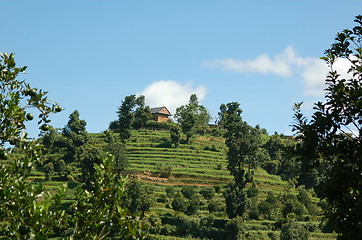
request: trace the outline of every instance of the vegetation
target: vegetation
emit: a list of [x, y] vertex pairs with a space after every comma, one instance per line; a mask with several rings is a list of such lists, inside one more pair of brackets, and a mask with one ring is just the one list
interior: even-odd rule
[[[218, 125], [208, 126], [210, 116], [206, 108], [200, 105], [196, 95], [191, 95], [189, 103], [177, 109], [176, 117], [177, 123], [160, 123], [150, 120], [150, 108], [145, 105], [145, 97], [126, 96], [118, 110], [118, 120], [111, 123], [109, 129], [101, 133], [87, 133], [86, 121], [81, 119], [78, 111], [72, 112], [64, 129], [55, 129], [49, 125], [49, 115], [63, 110], [57, 105], [49, 102], [44, 91], [30, 87], [26, 82], [17, 80], [17, 75], [25, 71], [25, 67], [21, 68], [16, 67], [13, 54], [3, 54], [0, 63], [1, 92], [0, 105], [0, 156], [1, 160], [0, 179], [0, 239], [304, 239], [344, 239], [361, 238], [361, 140], [361, 46], [362, 17], [358, 15], [356, 27], [338, 34], [334, 45], [327, 50], [325, 59], [331, 68], [327, 81], [326, 102], [316, 104], [312, 120], [307, 120], [300, 110], [300, 104], [295, 105], [295, 119], [294, 128], [298, 138], [284, 136], [277, 133], [270, 135], [258, 126], [252, 127], [242, 119], [240, 105], [236, 102], [221, 104]], [[332, 67], [337, 58], [345, 58], [351, 61], [350, 77], [343, 79]], [[28, 121], [33, 121], [35, 112], [39, 113], [38, 122], [42, 136], [35, 140], [28, 139], [25, 129]]]
[[[329, 205], [326, 210], [332, 228], [340, 234], [339, 239], [362, 238], [362, 182], [361, 174], [362, 150], [361, 146], [362, 136], [362, 114], [361, 110], [362, 104], [362, 49], [361, 45], [362, 37], [362, 15], [356, 17], [356, 26], [351, 30], [347, 29], [337, 34], [336, 41], [325, 53], [323, 58], [330, 67], [330, 71], [326, 81], [327, 86], [325, 95], [326, 101], [316, 103], [314, 109], [316, 110], [309, 122], [301, 112], [299, 103], [295, 107], [295, 120], [294, 129], [301, 141], [298, 145], [298, 153], [301, 160], [302, 174], [299, 179], [300, 183], [304, 184], [309, 188], [313, 187], [321, 198], [325, 198]], [[347, 59], [350, 63], [349, 76], [345, 79], [338, 72], [333, 69], [333, 64], [340, 58]]]

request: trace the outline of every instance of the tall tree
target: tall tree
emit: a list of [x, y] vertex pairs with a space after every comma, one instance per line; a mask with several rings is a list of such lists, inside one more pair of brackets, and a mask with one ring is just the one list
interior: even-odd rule
[[[121, 104], [118, 111], [117, 110], [118, 116], [118, 122], [112, 122], [109, 128], [115, 128], [120, 135], [122, 141], [124, 142], [131, 137], [131, 130], [133, 126], [137, 129], [142, 128], [151, 117], [150, 108], [147, 106], [145, 106], [145, 97], [143, 96], [136, 97], [136, 95], [130, 95], [125, 97]], [[135, 109], [136, 105], [138, 107]]]
[[210, 120], [211, 117], [207, 110], [204, 106], [200, 105], [196, 94], [192, 94], [190, 97], [189, 103], [178, 108], [176, 110], [175, 118], [177, 121], [181, 126], [183, 132], [186, 136], [186, 142], [189, 142], [191, 137], [193, 136], [195, 129], [199, 128], [200, 129], [205, 128]]
[[[234, 183], [229, 184], [224, 194], [225, 200], [226, 200], [227, 212], [230, 218], [244, 215], [248, 203], [245, 190], [246, 184], [251, 181], [251, 168], [254, 162], [257, 158], [257, 151], [260, 146], [260, 132], [256, 129], [249, 126], [246, 122], [242, 120], [241, 115], [242, 111], [239, 107], [239, 103], [233, 102], [226, 105], [222, 104], [220, 107], [220, 111], [219, 115], [223, 121], [224, 127], [227, 130], [225, 134], [226, 142], [228, 149], [227, 155], [228, 163], [227, 168], [234, 177]], [[247, 175], [244, 167], [248, 167], [249, 171]]]
[[[300, 180], [304, 183], [306, 179], [311, 179], [311, 173], [318, 176], [312, 184], [319, 196], [326, 199], [330, 206], [327, 215], [334, 226], [334, 230], [340, 234], [338, 239], [362, 239], [362, 138], [362, 73], [362, 16], [360, 15], [355, 18], [356, 26], [351, 30], [347, 29], [338, 34], [330, 48], [326, 50], [324, 59], [331, 69], [326, 79], [325, 102], [319, 102], [315, 104], [315, 111], [310, 121], [301, 112], [300, 108], [301, 104], [295, 104], [294, 130], [298, 135], [300, 142], [298, 147], [302, 165], [302, 173]], [[341, 59], [347, 60], [350, 64], [348, 77], [344, 77], [333, 68], [335, 62]]]

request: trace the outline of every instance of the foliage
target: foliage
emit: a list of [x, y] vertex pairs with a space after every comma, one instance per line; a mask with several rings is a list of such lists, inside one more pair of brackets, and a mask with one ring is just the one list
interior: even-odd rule
[[150, 195], [150, 191], [149, 190], [142, 182], [138, 181], [132, 181], [127, 184], [126, 185], [126, 189], [124, 199], [124, 205], [132, 214], [137, 215], [138, 212], [140, 212], [143, 217], [145, 212], [149, 210], [153, 203], [153, 201]]
[[176, 149], [179, 146], [181, 137], [180, 130], [178, 126], [176, 125], [175, 125], [170, 128], [170, 136], [172, 143]]
[[158, 163], [156, 167], [160, 177], [163, 178], [169, 178], [171, 176], [172, 172], [172, 165], [163, 163]]
[[208, 126], [208, 123], [211, 117], [207, 110], [204, 106], [200, 105], [196, 94], [192, 94], [190, 97], [189, 103], [178, 108], [176, 110], [175, 118], [181, 126], [183, 132], [186, 136], [186, 143], [189, 143], [190, 139], [193, 135], [196, 130], [200, 130]]
[[285, 224], [284, 224], [281, 231], [280, 236], [280, 240], [308, 240], [309, 238], [309, 232], [302, 226], [295, 222], [289, 222]]
[[185, 212], [187, 209], [187, 203], [185, 197], [179, 192], [177, 192], [174, 196], [173, 200], [171, 204], [172, 205], [172, 209], [178, 212]]
[[[116, 132], [120, 133], [121, 140], [124, 142], [131, 137], [131, 128], [133, 127], [137, 129], [144, 127], [147, 122], [151, 117], [150, 108], [147, 106], [145, 106], [145, 97], [143, 96], [136, 97], [136, 95], [130, 95], [125, 97], [120, 106], [117, 112], [118, 116], [118, 123], [112, 122], [110, 126], [110, 130], [116, 128]], [[138, 107], [135, 109], [133, 108]]]
[[[251, 168], [256, 166], [257, 155], [257, 151], [260, 146], [260, 134], [259, 130], [248, 125], [241, 117], [242, 110], [239, 107], [239, 103], [233, 102], [226, 105], [222, 104], [220, 107], [220, 115], [226, 131], [225, 136], [228, 149], [227, 155], [228, 163], [227, 167], [234, 179], [234, 183], [229, 183], [225, 192], [224, 191], [224, 196], [226, 203], [226, 211], [229, 217], [231, 218], [244, 215], [248, 205], [247, 195], [245, 189], [247, 182], [252, 182], [252, 173]], [[244, 169], [247, 165], [249, 170], [247, 174]]]
[[77, 190], [75, 198], [75, 202], [72, 206], [71, 210], [70, 227], [70, 235], [75, 239], [101, 239], [105, 238], [116, 239], [125, 239], [144, 238], [144, 233], [141, 224], [135, 220], [129, 219], [127, 209], [121, 207], [124, 203], [124, 198], [127, 193], [126, 189], [127, 179], [119, 179], [118, 174], [114, 169], [114, 157], [108, 154], [105, 158], [101, 158], [99, 163], [94, 165], [95, 173], [94, 181], [92, 182], [91, 191], [83, 190], [80, 186]]
[[1, 166], [0, 173], [0, 235], [5, 239], [45, 239], [48, 237], [56, 235], [63, 231], [66, 227], [65, 211], [61, 209], [61, 202], [65, 195], [65, 189], [63, 186], [58, 193], [54, 195], [44, 192], [43, 185], [34, 186], [27, 183], [26, 179], [29, 175], [37, 156], [31, 153], [39, 151], [39, 145], [35, 143], [24, 143], [24, 151], [29, 152], [25, 158], [20, 160], [15, 160], [10, 167]]
[[181, 190], [181, 192], [185, 198], [190, 199], [191, 199], [195, 196], [196, 192], [195, 188], [194, 186], [186, 185], [188, 186], [183, 186]]
[[52, 236], [62, 230], [64, 218], [64, 211], [59, 210], [61, 200], [64, 195], [64, 188], [56, 195], [45, 194], [41, 185], [37, 186], [30, 185], [25, 181], [39, 156], [41, 146], [36, 142], [26, 142], [29, 140], [25, 131], [26, 128], [25, 123], [33, 119], [32, 113], [26, 111], [31, 109], [39, 111], [39, 121], [37, 122], [41, 129], [45, 131], [49, 129], [49, 114], [61, 111], [59, 106], [49, 103], [46, 96], [47, 92], [33, 88], [24, 81], [17, 80], [18, 73], [24, 73], [26, 67], [17, 67], [14, 58], [14, 54], [10, 54], [2, 53], [0, 63], [0, 151], [2, 158], [7, 158], [8, 155], [4, 148], [5, 144], [17, 145], [25, 154], [19, 159], [15, 159], [10, 166], [2, 165], [0, 169], [0, 235], [9, 239], [44, 239], [48, 236]]
[[226, 208], [226, 214], [227, 212], [229, 218], [234, 218], [238, 216], [244, 216], [248, 206], [248, 200], [246, 195], [245, 186], [246, 185], [242, 185], [239, 183], [229, 183], [226, 188], [223, 194], [224, 198], [225, 198]]
[[27, 135], [25, 131], [26, 127], [25, 125], [27, 121], [31, 121], [34, 117], [30, 109], [38, 110], [39, 114], [38, 116], [39, 120], [37, 123], [41, 126], [39, 128], [45, 131], [49, 129], [48, 123], [51, 121], [48, 118], [50, 113], [58, 112], [62, 110], [58, 105], [49, 103], [47, 96], [46, 97], [47, 92], [33, 88], [26, 82], [17, 79], [18, 74], [25, 73], [26, 67], [17, 67], [14, 58], [14, 54], [0, 53], [0, 68], [0, 145], [1, 147], [0, 152], [4, 152], [3, 147], [5, 143], [9, 143], [12, 145], [27, 140]]
[[226, 105], [222, 104], [220, 107], [220, 114], [222, 117], [224, 124], [224, 128], [227, 130], [225, 136], [228, 149], [227, 158], [228, 156], [228, 169], [234, 177], [236, 183], [240, 183], [241, 185], [244, 180], [245, 174], [244, 166], [248, 166], [250, 174], [250, 169], [256, 165], [256, 153], [260, 146], [260, 134], [259, 130], [250, 126], [244, 121], [242, 120], [241, 115], [242, 111], [239, 107], [239, 103], [233, 102]]
[[[29, 141], [25, 129], [25, 119], [31, 121], [34, 117], [25, 111], [31, 108], [40, 112], [38, 124], [42, 131], [47, 131], [51, 128], [47, 125], [50, 121], [48, 118], [49, 114], [61, 111], [60, 107], [49, 103], [46, 96], [46, 92], [32, 88], [24, 81], [16, 80], [17, 75], [24, 71], [26, 67], [17, 68], [12, 54], [1, 54], [0, 69], [1, 90], [0, 94], [0, 148], [2, 155], [6, 158], [4, 147], [6, 143], [16, 144], [16, 148], [12, 148], [13, 153], [9, 156], [12, 164], [1, 165], [0, 172], [0, 231], [1, 239], [50, 239], [54, 238], [71, 239], [102, 239], [106, 237], [114, 239], [143, 239], [144, 231], [137, 221], [127, 219], [127, 211], [119, 206], [124, 193], [123, 186], [124, 181], [115, 181], [114, 160], [111, 156], [100, 159], [99, 163], [94, 165], [94, 181], [90, 182], [93, 186], [91, 192], [79, 187], [71, 209], [66, 212], [63, 205], [66, 189], [64, 185], [55, 193], [45, 192], [43, 185], [33, 185], [27, 180], [35, 164], [41, 156], [42, 147], [38, 141]], [[49, 148], [56, 146], [56, 135], [54, 131], [44, 142]], [[78, 128], [71, 124], [65, 134], [72, 132], [82, 132], [84, 124], [76, 125], [81, 127]], [[49, 171], [55, 170], [56, 165], [51, 166], [49, 161]], [[17, 152], [21, 153], [16, 156]]]
[[[337, 34], [335, 43], [331, 45], [331, 48], [326, 50], [323, 58], [330, 67], [330, 71], [326, 79], [325, 102], [319, 102], [315, 104], [315, 111], [310, 121], [301, 113], [300, 104], [295, 104], [295, 118], [294, 130], [298, 135], [300, 142], [298, 146], [298, 154], [301, 160], [302, 173], [299, 180], [308, 187], [314, 187], [319, 196], [327, 199], [330, 207], [327, 213], [330, 220], [341, 239], [362, 238], [362, 180], [361, 176], [362, 168], [362, 149], [361, 145], [362, 131], [361, 125], [362, 121], [362, 74], [362, 49], [361, 45], [362, 37], [362, 15], [355, 18], [356, 26], [351, 30], [347, 29]], [[339, 58], [350, 62], [349, 75], [345, 77], [333, 69], [335, 63]]]
[[209, 200], [213, 198], [215, 194], [215, 189], [211, 187], [205, 187], [207, 188], [203, 188], [200, 192], [200, 193], [205, 199]]

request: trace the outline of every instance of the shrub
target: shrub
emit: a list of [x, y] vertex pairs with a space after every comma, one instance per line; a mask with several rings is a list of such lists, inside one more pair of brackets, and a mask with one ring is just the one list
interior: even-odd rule
[[308, 240], [309, 238], [309, 232], [302, 226], [294, 222], [289, 222], [285, 224], [284, 224], [281, 231], [280, 236], [280, 240]]
[[156, 165], [156, 168], [158, 172], [160, 177], [163, 178], [169, 178], [171, 176], [172, 172], [172, 166], [169, 164], [168, 164], [161, 163]]
[[159, 122], [151, 120], [152, 121], [148, 121], [145, 125], [145, 128], [156, 130], [166, 130], [170, 129], [170, 127], [174, 125], [175, 124], [173, 124], [166, 122]]
[[219, 200], [214, 200], [210, 201], [207, 207], [209, 212], [211, 213], [216, 212], [220, 212], [225, 210], [225, 205]]
[[175, 234], [177, 230], [176, 226], [170, 225], [171, 224], [167, 224], [163, 225], [163, 226], [160, 232], [162, 235], [171, 236]]
[[185, 212], [187, 208], [187, 205], [186, 200], [183, 195], [179, 192], [177, 192], [174, 197], [172, 203], [171, 202], [172, 208], [173, 210], [179, 212]]
[[188, 205], [185, 213], [188, 215], [192, 215], [196, 213], [200, 208], [200, 199], [196, 196], [194, 196], [188, 203]]
[[194, 198], [193, 197], [196, 193], [196, 191], [194, 187], [195, 186], [183, 186], [181, 190], [181, 192], [184, 196], [185, 197], [188, 199]]
[[173, 186], [167, 186], [165, 190], [166, 194], [168, 198], [172, 198], [175, 194], [175, 190]]
[[200, 192], [200, 193], [205, 199], [209, 200], [213, 198], [215, 193], [215, 189], [211, 187], [206, 187], [208, 188], [203, 188]]
[[162, 194], [158, 197], [157, 202], [162, 203], [166, 203], [167, 201], [167, 195], [166, 194]]

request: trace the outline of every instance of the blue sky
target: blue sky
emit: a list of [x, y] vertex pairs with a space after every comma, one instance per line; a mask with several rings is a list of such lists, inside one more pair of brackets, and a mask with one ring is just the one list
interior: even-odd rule
[[80, 0], [0, 1], [1, 19], [0, 52], [14, 52], [19, 66], [28, 65], [27, 74], [19, 77], [49, 92], [48, 96], [63, 107], [64, 111], [51, 117], [54, 127], [64, 127], [71, 112], [77, 109], [86, 121], [88, 132], [100, 132], [106, 129], [110, 121], [116, 119], [116, 110], [125, 96], [132, 94], [145, 94], [147, 103], [152, 107], [166, 105], [173, 113], [177, 106], [187, 103], [190, 94], [196, 93], [213, 117], [217, 116], [220, 104], [235, 101], [239, 102], [243, 111], [242, 117], [253, 126], [258, 124], [270, 132], [291, 133], [292, 107], [295, 102], [305, 102], [305, 112], [309, 113], [313, 102], [324, 98], [322, 92], [326, 66], [318, 59], [333, 42], [337, 32], [354, 26], [354, 16], [361, 14], [362, 0], [330, 1], [332, 0], [296, 1], [177, 0], [111, 1]]

